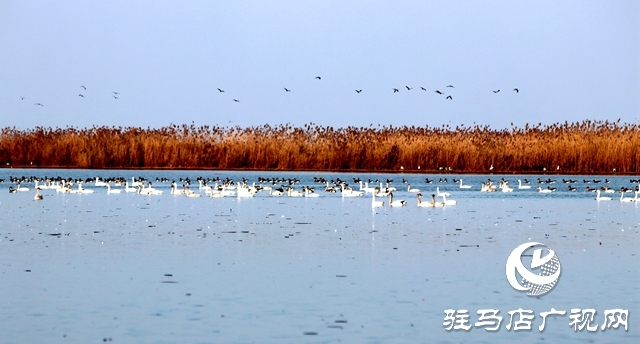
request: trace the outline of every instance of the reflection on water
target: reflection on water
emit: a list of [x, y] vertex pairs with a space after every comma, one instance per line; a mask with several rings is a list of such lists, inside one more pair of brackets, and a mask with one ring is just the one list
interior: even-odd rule
[[[258, 176], [298, 178], [301, 185], [316, 186], [319, 198], [270, 197], [264, 191], [251, 198], [191, 198], [169, 195], [169, 183], [153, 183], [166, 192], [162, 195], [142, 196], [132, 193], [106, 194], [106, 187], [84, 186], [97, 192], [85, 195], [59, 193], [43, 189], [44, 201], [33, 201], [34, 191], [9, 195], [7, 180], [0, 187], [0, 250], [2, 257], [0, 265], [0, 310], [2, 342], [161, 342], [509, 342], [523, 339], [527, 342], [638, 342], [638, 264], [640, 211], [635, 203], [622, 203], [616, 200], [596, 202], [594, 194], [585, 192], [585, 179], [609, 179], [612, 188], [633, 187], [628, 177], [578, 176], [577, 192], [569, 192], [558, 175], [557, 192], [545, 195], [536, 192], [537, 176], [461, 176], [471, 189], [461, 189], [451, 181], [453, 176], [428, 176], [436, 182], [426, 185], [424, 175], [405, 175], [181, 171], [0, 170], [0, 180], [13, 176], [113, 177], [178, 178], [217, 177], [257, 181]], [[555, 289], [540, 298], [530, 298], [510, 287], [505, 276], [506, 257], [516, 246], [529, 241], [539, 241], [556, 250], [564, 271]], [[352, 182], [352, 178], [394, 180], [394, 198], [406, 199], [410, 205], [402, 208], [381, 207], [372, 211], [370, 198], [346, 198], [322, 192], [322, 185], [312, 183], [315, 176]], [[629, 329], [574, 333], [569, 317], [572, 308], [597, 309], [596, 323], [601, 325], [603, 310], [617, 308], [630, 309]], [[497, 308], [504, 319], [500, 331], [493, 333], [474, 328], [469, 331], [447, 332], [442, 325], [446, 309], [469, 310], [471, 324], [478, 320], [477, 309]], [[568, 311], [565, 317], [548, 318], [545, 332], [539, 332], [540, 316], [536, 316], [532, 331], [516, 332], [505, 330], [508, 310], [531, 309], [537, 315], [553, 308]], [[427, 196], [438, 186], [459, 204], [442, 208], [418, 208], [415, 195], [404, 190], [403, 178]], [[497, 181], [504, 177], [517, 189], [517, 179], [530, 179], [534, 188], [506, 193], [481, 193], [479, 183], [490, 178]], [[448, 177], [447, 184], [437, 182], [439, 177]]]

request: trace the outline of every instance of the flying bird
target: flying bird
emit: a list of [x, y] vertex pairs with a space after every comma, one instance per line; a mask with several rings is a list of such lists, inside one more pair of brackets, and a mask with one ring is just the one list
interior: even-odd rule
[[83, 85], [79, 86], [82, 87], [85, 91], [87, 88]]
[[320, 80], [321, 80], [321, 77], [320, 76], [316, 76], [315, 79]]
[[499, 93], [500, 92], [499, 88], [498, 90], [493, 90], [493, 93]]
[[112, 91], [113, 94], [117, 95], [120, 93], [118, 92]]
[[239, 102], [239, 100], [235, 99], [232, 100], [235, 102]]
[[25, 98], [26, 97], [21, 97], [21, 100], [24, 100]]
[[408, 86], [404, 86], [408, 89], [406, 90], [411, 90], [412, 88]]
[[449, 95], [445, 98], [451, 100], [452, 100], [452, 96], [450, 95]]
[[287, 92], [291, 92], [289, 89], [285, 88], [283, 89]]
[[120, 99], [118, 97], [114, 95], [113, 98], [116, 99]]
[[40, 103], [35, 103], [34, 105], [42, 106], [44, 105]]
[[519, 93], [519, 89], [518, 88], [514, 88], [513, 91], [516, 91], [514, 92]]
[[437, 90], [436, 89], [435, 93], [442, 95], [443, 93], [441, 91]]
[[84, 95], [83, 94], [79, 94], [80, 97], [84, 98]]
[[393, 92], [395, 93], [399, 92], [399, 89], [395, 88], [393, 88]]
[[427, 89], [423, 87], [420, 88], [424, 91], [427, 91]]
[[454, 86], [452, 85], [448, 85], [445, 87], [450, 88], [454, 88]]
[[221, 93], [225, 92], [225, 91], [219, 88], [216, 89]]
[[358, 93], [361, 93], [362, 91], [362, 89], [358, 90], [354, 90]]

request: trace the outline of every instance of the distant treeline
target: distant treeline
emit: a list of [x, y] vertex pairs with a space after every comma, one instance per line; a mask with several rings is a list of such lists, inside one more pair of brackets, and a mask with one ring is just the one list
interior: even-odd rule
[[29, 130], [10, 128], [2, 129], [0, 137], [0, 166], [20, 167], [105, 168], [228, 169], [345, 171], [418, 171], [488, 172], [493, 165], [493, 172], [519, 172], [540, 173], [544, 171], [566, 173], [637, 173], [640, 161], [640, 126], [615, 122], [586, 121], [579, 123], [542, 125], [496, 130], [485, 126], [463, 127], [356, 127], [338, 128], [318, 126], [312, 123], [299, 127], [288, 125], [268, 125], [245, 128], [233, 127], [173, 125], [158, 129], [130, 127], [54, 128], [37, 127]]

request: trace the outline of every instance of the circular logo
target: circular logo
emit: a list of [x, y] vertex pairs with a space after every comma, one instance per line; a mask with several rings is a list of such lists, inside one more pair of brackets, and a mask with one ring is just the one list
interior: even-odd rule
[[[522, 261], [523, 254], [528, 250], [537, 246], [545, 246], [544, 244], [536, 242], [530, 242], [521, 245], [512, 251], [508, 258], [506, 265], [506, 272], [507, 280], [514, 289], [521, 291], [528, 291], [527, 296], [540, 296], [549, 292], [556, 284], [560, 276], [561, 270], [560, 262], [554, 250], [546, 247], [547, 254], [542, 258], [542, 249], [539, 248], [533, 251], [530, 267], [531, 271], [525, 267]], [[518, 282], [516, 272], [522, 277], [521, 283]]]

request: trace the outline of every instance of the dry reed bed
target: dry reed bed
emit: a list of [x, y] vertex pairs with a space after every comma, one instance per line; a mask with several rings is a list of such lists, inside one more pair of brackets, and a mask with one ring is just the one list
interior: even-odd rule
[[37, 127], [31, 130], [3, 129], [0, 134], [0, 164], [14, 166], [58, 167], [74, 168], [159, 168], [297, 170], [335, 171], [342, 170], [397, 171], [403, 166], [406, 171], [420, 170], [426, 172], [451, 167], [454, 172], [486, 172], [492, 164], [495, 172], [542, 172], [544, 168], [554, 172], [559, 165], [562, 173], [611, 173], [614, 168], [620, 173], [637, 173], [640, 160], [640, 126], [615, 122], [584, 121], [580, 123], [568, 123], [496, 130], [483, 126], [451, 128], [447, 126], [439, 127], [350, 127], [337, 129], [310, 124], [300, 127], [285, 125], [272, 126], [268, 125], [247, 128], [174, 125], [158, 129], [130, 127], [54, 128]]

